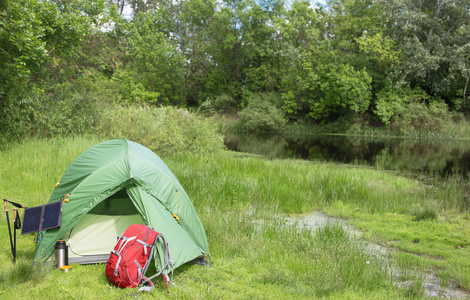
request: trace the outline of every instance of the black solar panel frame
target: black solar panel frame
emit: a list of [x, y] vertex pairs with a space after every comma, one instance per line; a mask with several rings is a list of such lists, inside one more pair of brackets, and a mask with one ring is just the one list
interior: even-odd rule
[[61, 223], [62, 211], [62, 202], [60, 201], [55, 202], [44, 205], [28, 208], [26, 208], [24, 213], [22, 230], [21, 234], [33, 233], [48, 229], [60, 227]]

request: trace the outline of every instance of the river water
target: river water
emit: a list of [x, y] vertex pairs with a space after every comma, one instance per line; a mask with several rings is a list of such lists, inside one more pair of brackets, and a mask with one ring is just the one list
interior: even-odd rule
[[457, 174], [467, 178], [470, 171], [470, 140], [420, 139], [386, 138], [372, 138], [353, 136], [312, 134], [292, 135], [278, 135], [274, 136], [266, 135], [231, 134], [226, 136], [225, 143], [230, 150], [262, 155], [268, 158], [283, 158], [312, 160], [343, 163], [357, 165], [366, 165], [375, 167], [379, 169], [411, 172], [411, 173], [439, 175], [446, 177], [450, 175]]

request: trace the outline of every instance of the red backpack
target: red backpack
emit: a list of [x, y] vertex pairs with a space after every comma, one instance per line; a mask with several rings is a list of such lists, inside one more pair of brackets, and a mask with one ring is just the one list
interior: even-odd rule
[[[113, 251], [111, 251], [106, 267], [106, 275], [109, 282], [114, 285], [121, 288], [133, 288], [144, 285], [138, 290], [151, 291], [154, 286], [151, 279], [159, 275], [165, 270], [170, 271], [173, 263], [170, 258], [167, 241], [162, 234], [155, 231], [151, 228], [145, 225], [133, 224], [127, 228], [125, 232], [119, 237]], [[164, 268], [151, 277], [145, 277], [146, 272], [154, 255], [155, 246], [159, 238], [162, 240], [164, 247]], [[165, 285], [167, 287], [168, 274], [163, 274]]]

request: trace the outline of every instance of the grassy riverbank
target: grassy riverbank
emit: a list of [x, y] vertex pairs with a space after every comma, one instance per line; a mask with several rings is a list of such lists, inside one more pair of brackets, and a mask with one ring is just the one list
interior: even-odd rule
[[[456, 280], [466, 289], [470, 288], [469, 214], [462, 211], [468, 208], [458, 182], [449, 180], [446, 184], [429, 186], [412, 179], [396, 176], [391, 173], [344, 165], [284, 160], [269, 160], [225, 151], [217, 155], [180, 153], [161, 156], [190, 195], [207, 233], [213, 263], [212, 267], [184, 266], [177, 269], [174, 278], [175, 286], [170, 287], [171, 298], [287, 298], [292, 299], [317, 297], [321, 298], [392, 299], [423, 295], [419, 286], [398, 287], [391, 282], [390, 272], [395, 265], [413, 271], [433, 271], [445, 282]], [[57, 270], [31, 268], [35, 247], [33, 235], [18, 236], [18, 264], [12, 264], [5, 214], [1, 216], [0, 231], [4, 241], [0, 245], [0, 259], [2, 260], [0, 298], [44, 298], [55, 299], [123, 298], [136, 291], [111, 288], [104, 275], [104, 265], [74, 266], [72, 272], [64, 274]], [[33, 140], [8, 145], [0, 153], [0, 195], [29, 206], [44, 204], [65, 168], [83, 151], [100, 142], [98, 137]], [[365, 249], [364, 244], [352, 237], [339, 226], [330, 225], [312, 234], [295, 230], [285, 225], [284, 220], [272, 216], [285, 213], [306, 213], [313, 210], [321, 210], [345, 218], [365, 232], [364, 238], [395, 249], [389, 263]], [[141, 298], [166, 297], [161, 280], [157, 280], [157, 287], [151, 295], [141, 294]], [[431, 218], [421, 218], [421, 212], [430, 212]]]
[[[369, 120], [360, 115], [352, 114], [330, 123], [292, 123], [286, 126], [282, 131], [286, 135], [313, 134], [331, 134], [352, 136], [371, 137], [395, 137], [417, 139], [469, 139], [470, 135], [470, 119], [461, 116], [448, 121], [437, 128], [429, 129], [401, 126], [385, 125], [379, 122], [373, 120]], [[247, 129], [243, 126], [239, 115], [230, 113], [219, 114], [215, 115], [215, 119], [224, 130], [231, 132], [243, 132]], [[255, 129], [250, 132], [260, 132]], [[433, 121], [438, 123], [438, 120]]]

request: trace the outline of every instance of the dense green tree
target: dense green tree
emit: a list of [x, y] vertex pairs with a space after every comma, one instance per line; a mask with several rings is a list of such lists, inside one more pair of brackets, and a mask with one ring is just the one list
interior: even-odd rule
[[470, 70], [470, 31], [467, 25], [459, 30], [459, 35], [461, 39], [458, 44], [458, 46], [455, 46], [452, 53], [450, 56], [451, 69], [450, 67], [451, 74], [451, 78], [457, 87], [457, 91], [456, 96], [461, 96], [461, 102], [456, 99], [452, 103], [457, 109], [461, 109], [465, 112], [469, 111], [468, 110], [468, 105], [467, 96], [469, 92]]
[[187, 92], [187, 102], [191, 105], [196, 105], [201, 102], [212, 96], [207, 91], [207, 86], [208, 77], [213, 68], [214, 62], [209, 52], [211, 40], [210, 29], [213, 25], [214, 14], [217, 7], [216, 2], [212, 0], [192, 0], [183, 2], [183, 8], [179, 16], [181, 23], [186, 25], [182, 28], [185, 32], [178, 35], [180, 38], [180, 49], [186, 60], [185, 69], [185, 85]]
[[114, 78], [122, 84], [122, 89], [124, 100], [131, 102], [141, 102], [179, 105], [184, 104], [185, 98], [183, 83], [183, 59], [180, 53], [165, 39], [165, 35], [158, 29], [159, 15], [151, 12], [147, 13], [141, 13], [137, 15], [129, 29], [132, 33], [128, 36], [127, 41], [128, 45], [124, 59], [126, 63], [123, 69], [116, 73]]
[[461, 36], [463, 28], [469, 25], [470, 19], [469, 3], [465, 0], [448, 1], [444, 0], [424, 0], [420, 1], [402, 0], [382, 1], [378, 2], [383, 5], [387, 34], [397, 42], [403, 55], [398, 71], [402, 79], [413, 87], [420, 87], [431, 95], [443, 97], [447, 99], [452, 98], [453, 91], [451, 87], [450, 59], [454, 48], [460, 46], [464, 40]]
[[282, 4], [277, 1], [256, 2], [251, 0], [228, 0], [221, 3], [220, 10], [215, 12], [209, 31], [210, 41], [208, 51], [212, 63], [206, 85], [208, 92], [215, 94], [226, 93], [234, 97], [240, 105], [244, 90], [255, 92], [268, 91], [273, 90], [279, 80], [278, 64], [279, 52], [276, 39], [277, 32], [275, 25], [282, 11]]
[[[357, 46], [345, 45], [346, 41], [353, 36], [361, 36], [361, 31], [353, 30], [353, 34], [348, 30], [343, 30], [340, 23], [334, 25], [331, 20], [337, 15], [347, 19], [353, 18], [352, 13], [346, 12], [344, 6], [349, 9], [353, 3], [342, 1], [328, 1], [329, 10], [314, 11], [307, 2], [293, 2], [292, 10], [287, 13], [287, 20], [283, 28], [283, 37], [289, 42], [291, 59], [288, 63], [283, 82], [283, 97], [285, 101], [283, 108], [291, 119], [309, 118], [315, 120], [324, 120], [328, 118], [335, 118], [349, 111], [361, 113], [365, 112], [369, 106], [371, 98], [371, 78], [363, 66], [357, 62], [358, 53], [354, 52]], [[345, 53], [345, 48], [350, 49]], [[355, 39], [351, 42], [356, 43]]]
[[284, 21], [281, 27], [283, 32], [281, 32], [283, 40], [287, 42], [289, 46], [300, 51], [301, 49], [306, 50], [311, 49], [311, 47], [316, 47], [320, 38], [320, 28], [322, 23], [319, 18], [319, 15], [317, 14], [309, 1], [295, 1], [292, 5], [290, 10], [286, 12], [285, 23]]
[[86, 36], [96, 29], [99, 17], [104, 8], [103, 1], [68, 0], [68, 1], [23, 0], [7, 1], [1, 3], [0, 21], [0, 130], [18, 136], [26, 132], [29, 125], [33, 120], [34, 113], [41, 107], [40, 96], [51, 86], [47, 83], [50, 79], [58, 82], [71, 79], [77, 72], [77, 60], [79, 56], [79, 49]]
[[366, 34], [373, 35], [381, 30], [378, 18], [380, 10], [379, 6], [375, 5], [373, 0], [328, 0], [326, 3], [326, 9], [319, 12], [322, 20], [321, 28], [323, 37], [330, 40], [331, 48], [337, 50], [341, 51], [344, 56], [352, 55], [351, 59], [349, 63], [357, 63], [355, 56], [358, 52], [358, 47], [356, 39]]
[[117, 8], [118, 13], [121, 15], [123, 15], [126, 5], [128, 5], [129, 0], [108, 0], [108, 3], [109, 7], [113, 7], [113, 6]]
[[316, 120], [324, 120], [329, 117], [337, 117], [344, 113], [343, 110], [359, 113], [363, 113], [368, 109], [371, 98], [371, 78], [365, 70], [357, 70], [349, 64], [344, 64], [331, 62], [322, 64], [314, 60], [310, 54], [301, 55], [297, 68], [292, 69], [284, 83], [285, 87], [283, 96], [285, 100], [284, 109], [290, 118], [296, 119], [309, 118]]

